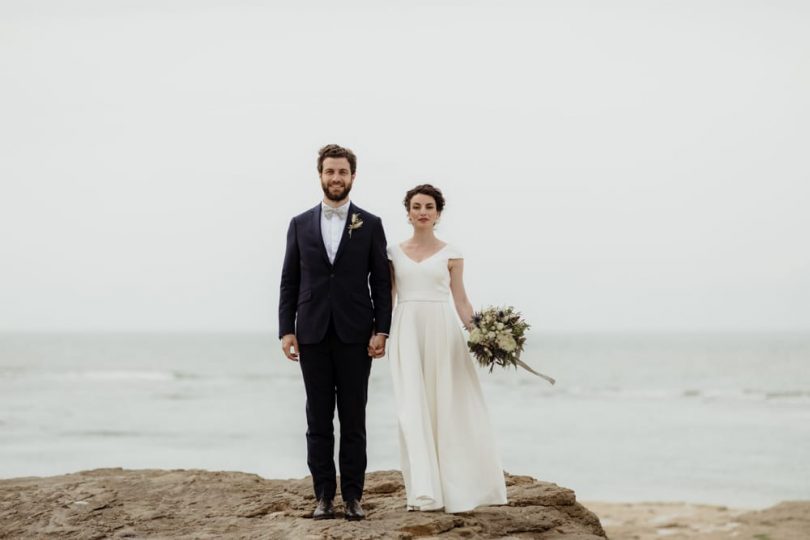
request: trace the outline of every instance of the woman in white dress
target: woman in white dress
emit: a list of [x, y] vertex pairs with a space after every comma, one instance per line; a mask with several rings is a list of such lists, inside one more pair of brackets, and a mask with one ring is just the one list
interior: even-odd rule
[[[396, 301], [388, 350], [399, 428], [402, 471], [407, 494], [408, 510], [444, 510], [449, 513], [470, 511], [478, 506], [507, 503], [504, 476], [474, 363], [469, 353], [456, 313], [468, 328], [474, 312], [463, 285], [463, 257], [456, 248], [439, 240], [433, 230], [444, 207], [444, 198], [439, 190], [429, 185], [420, 185], [408, 192], [404, 202], [415, 233], [408, 241], [387, 247], [391, 263], [393, 290]], [[455, 313], [449, 303], [451, 295], [455, 306]]]

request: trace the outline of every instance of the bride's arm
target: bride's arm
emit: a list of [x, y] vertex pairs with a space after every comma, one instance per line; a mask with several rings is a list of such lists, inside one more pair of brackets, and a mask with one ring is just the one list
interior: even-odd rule
[[474, 311], [466, 293], [463, 281], [463, 259], [451, 259], [448, 264], [450, 275], [450, 286], [456, 310], [465, 328], [470, 329]]

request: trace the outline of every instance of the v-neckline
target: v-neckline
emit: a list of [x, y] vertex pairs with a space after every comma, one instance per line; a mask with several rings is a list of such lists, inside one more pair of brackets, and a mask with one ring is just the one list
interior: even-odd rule
[[420, 261], [417, 261], [411, 258], [404, 250], [401, 245], [402, 244], [397, 244], [397, 246], [400, 251], [407, 259], [413, 263], [418, 265], [423, 263], [428, 260], [434, 257], [447, 248], [449, 244], [445, 243], [441, 248], [425, 258]]

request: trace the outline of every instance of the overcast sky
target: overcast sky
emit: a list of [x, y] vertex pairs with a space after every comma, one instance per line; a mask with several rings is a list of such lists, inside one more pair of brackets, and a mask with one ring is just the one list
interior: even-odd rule
[[467, 287], [474, 305], [512, 304], [524, 311], [536, 331], [810, 331], [810, 4], [801, 1], [557, 2], [370, 1], [366, 2], [56, 1], [2, 0], [0, 14], [0, 330], [275, 331], [280, 268], [288, 219], [321, 199], [314, 158], [323, 143], [341, 143], [359, 154], [359, 166], [352, 198], [360, 206], [383, 217], [390, 243], [410, 235], [401, 201], [406, 189], [427, 180], [443, 189], [449, 202], [438, 235], [465, 251]]

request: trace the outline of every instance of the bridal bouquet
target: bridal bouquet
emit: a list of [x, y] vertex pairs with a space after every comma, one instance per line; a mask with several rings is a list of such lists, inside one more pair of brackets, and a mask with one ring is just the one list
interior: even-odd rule
[[505, 367], [509, 365], [516, 367], [526, 341], [525, 332], [530, 326], [512, 306], [503, 308], [490, 307], [474, 314], [470, 331], [468, 342], [469, 349], [482, 367], [490, 367], [490, 373], [496, 364]]
[[472, 354], [482, 367], [488, 367], [491, 373], [496, 365], [521, 367], [547, 380], [552, 384], [556, 383], [554, 379], [535, 371], [520, 359], [526, 340], [525, 332], [531, 327], [511, 305], [507, 307], [489, 307], [474, 314], [467, 344]]

